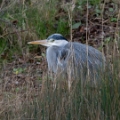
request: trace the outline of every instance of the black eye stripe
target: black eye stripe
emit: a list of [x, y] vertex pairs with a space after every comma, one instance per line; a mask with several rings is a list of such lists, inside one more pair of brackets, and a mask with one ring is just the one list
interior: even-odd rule
[[48, 40], [52, 39], [57, 40], [68, 40], [60, 34], [53, 34], [51, 35], [47, 38]]

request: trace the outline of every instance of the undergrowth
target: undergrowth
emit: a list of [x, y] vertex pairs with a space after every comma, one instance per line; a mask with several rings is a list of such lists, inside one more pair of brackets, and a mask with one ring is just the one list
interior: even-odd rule
[[[67, 81], [63, 79], [56, 82], [56, 86], [55, 88], [54, 83], [48, 75], [46, 71], [41, 78], [39, 69], [33, 67], [36, 62], [35, 60], [31, 59], [33, 56], [29, 59], [29, 48], [32, 52], [32, 49], [38, 49], [38, 47], [28, 46], [26, 42], [39, 39], [45, 39], [49, 35], [53, 33], [61, 33], [66, 37], [70, 38], [69, 34], [71, 34], [73, 24], [76, 29], [81, 25], [80, 21], [74, 20], [75, 13], [80, 13], [84, 11], [85, 5], [90, 8], [91, 6], [95, 6], [95, 10], [97, 13], [98, 17], [101, 17], [102, 11], [100, 5], [103, 5], [105, 3], [100, 4], [100, 0], [91, 0], [88, 2], [89, 6], [86, 5], [87, 0], [77, 1], [72, 1], [73, 3], [63, 1], [49, 0], [40, 1], [38, 0], [33, 1], [29, 0], [23, 1], [12, 0], [8, 1], [5, 0], [0, 3], [1, 7], [0, 12], [0, 58], [1, 67], [0, 86], [0, 120], [24, 120], [28, 119], [33, 120], [94, 120], [119, 120], [120, 118], [120, 80], [120, 60], [119, 49], [120, 45], [119, 40], [119, 34], [117, 30], [114, 34], [114, 38], [115, 38], [112, 42], [112, 49], [109, 49], [109, 42], [105, 43], [108, 48], [106, 53], [108, 53], [107, 58], [111, 64], [107, 67], [110, 68], [102, 77], [103, 82], [100, 88], [92, 88], [88, 86], [81, 86], [80, 81], [76, 82], [69, 91], [68, 88]], [[33, 65], [24, 70], [24, 68], [27, 64], [27, 61]], [[22, 67], [20, 65], [24, 62], [19, 60], [20, 66], [17, 60], [21, 59], [22, 57], [25, 63]], [[37, 65], [42, 64], [41, 61], [45, 61], [41, 57]], [[119, 19], [119, 12], [118, 14], [117, 19], [113, 19], [118, 23]], [[13, 64], [11, 65], [14, 69], [8, 67], [9, 63]], [[69, 5], [73, 9], [67, 9]], [[44, 59], [45, 55], [40, 54]], [[16, 60], [17, 63], [11, 62]], [[38, 73], [34, 73], [36, 69]], [[73, 8], [75, 4], [77, 7]], [[34, 84], [35, 80], [38, 81]], [[10, 73], [8, 74], [7, 69]], [[78, 23], [75, 25], [76, 21]], [[20, 85], [17, 84], [20, 82]]]

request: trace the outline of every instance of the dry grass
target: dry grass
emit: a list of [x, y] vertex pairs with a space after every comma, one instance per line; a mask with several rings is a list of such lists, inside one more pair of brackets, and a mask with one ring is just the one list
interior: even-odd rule
[[[101, 88], [92, 88], [89, 86], [81, 86], [81, 82], [77, 81], [68, 91], [68, 84], [66, 79], [58, 79], [56, 83], [56, 87], [54, 87], [54, 82], [48, 75], [46, 66], [46, 62], [42, 63], [45, 59], [44, 54], [39, 61], [34, 58], [32, 54], [29, 53], [29, 49], [37, 49], [35, 48], [26, 48], [25, 43], [26, 45], [27, 41], [39, 38], [44, 38], [50, 34], [57, 31], [66, 34], [69, 32], [63, 29], [67, 28], [58, 23], [58, 29], [53, 29], [53, 17], [56, 13], [56, 9], [54, 5], [58, 2], [54, 0], [50, 1], [46, 0], [44, 2], [37, 0], [26, 4], [30, 4], [28, 9], [24, 0], [19, 2], [22, 2], [18, 4], [17, 1], [12, 1], [7, 6], [3, 1], [2, 8], [3, 8], [0, 12], [9, 10], [14, 13], [12, 15], [8, 12], [11, 16], [7, 16], [8, 22], [11, 26], [6, 28], [5, 24], [1, 25], [4, 30], [2, 36], [0, 33], [0, 38], [2, 38], [8, 42], [10, 46], [9, 45], [13, 59], [7, 62], [1, 64], [0, 79], [0, 119], [3, 120], [39, 120], [62, 120], [60, 119], [67, 120], [104, 120], [120, 120], [120, 101], [119, 103], [120, 95], [120, 70], [120, 58], [119, 49], [120, 45], [119, 38], [119, 31], [118, 33], [119, 26], [116, 27], [116, 31], [114, 34], [114, 39], [111, 43], [113, 44], [108, 43], [106, 51], [108, 60], [110, 61], [110, 71], [106, 72], [102, 77], [104, 82], [102, 83]], [[68, 19], [67, 23], [72, 37], [72, 28], [70, 27], [72, 23], [72, 15], [74, 4], [65, 4], [61, 3], [62, 5], [67, 7], [70, 6], [71, 8], [67, 10]], [[18, 21], [17, 29], [11, 21], [15, 20], [17, 17]], [[19, 45], [20, 52], [20, 57], [17, 56], [18, 53], [15, 52]], [[18, 16], [11, 7], [16, 7], [16, 12], [18, 9]], [[4, 56], [7, 60], [8, 56], [4, 52]], [[118, 13], [117, 24], [119, 21], [119, 11]], [[23, 10], [19, 12], [19, 6]], [[46, 27], [49, 29], [42, 29]], [[28, 30], [25, 32], [21, 31]], [[64, 20], [62, 23], [64, 24]], [[104, 4], [103, 7], [104, 10]]]

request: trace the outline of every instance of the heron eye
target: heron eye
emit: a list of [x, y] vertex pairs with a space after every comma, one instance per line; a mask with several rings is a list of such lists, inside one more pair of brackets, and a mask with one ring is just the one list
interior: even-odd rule
[[50, 42], [54, 42], [56, 40], [52, 39], [51, 38]]

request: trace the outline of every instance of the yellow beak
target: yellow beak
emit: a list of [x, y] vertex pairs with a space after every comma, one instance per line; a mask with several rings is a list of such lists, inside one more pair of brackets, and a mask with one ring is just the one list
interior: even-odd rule
[[32, 41], [27, 43], [30, 44], [39, 44], [44, 46], [48, 46], [48, 44], [47, 40], [36, 40], [38, 41]]

